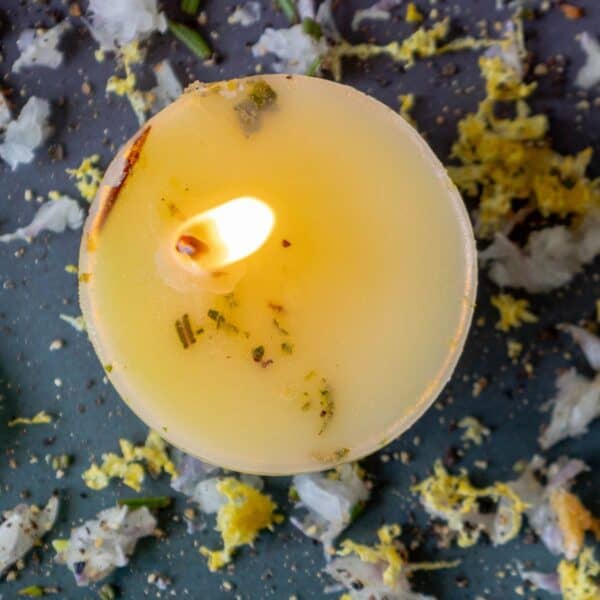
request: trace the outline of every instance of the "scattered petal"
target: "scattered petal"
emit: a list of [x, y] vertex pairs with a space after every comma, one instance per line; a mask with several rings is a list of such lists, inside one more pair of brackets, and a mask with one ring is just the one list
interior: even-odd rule
[[547, 228], [531, 233], [524, 249], [520, 248], [503, 234], [496, 234], [494, 240], [480, 255], [480, 260], [483, 266], [488, 265], [490, 278], [498, 285], [502, 287], [522, 288], [531, 293], [546, 293], [567, 284], [581, 271], [583, 266], [593, 260], [600, 252], [600, 211], [594, 210], [584, 217], [580, 225], [573, 231], [562, 225]]
[[238, 5], [232, 14], [228, 18], [228, 23], [231, 25], [239, 25], [243, 27], [248, 27], [253, 25], [260, 21], [262, 12], [262, 8], [259, 2], [255, 1], [248, 1], [241, 5]]
[[[526, 508], [525, 501], [507, 484], [499, 482], [484, 488], [475, 488], [470, 481], [467, 473], [464, 469], [459, 475], [450, 475], [439, 460], [435, 462], [433, 475], [411, 488], [420, 494], [420, 501], [431, 516], [445, 521], [451, 531], [457, 535], [457, 542], [460, 547], [468, 547], [477, 543], [481, 532], [485, 532], [495, 545], [501, 545], [516, 537], [521, 529], [522, 515]], [[490, 512], [482, 510], [479, 503], [480, 499], [490, 499], [496, 503], [496, 509]]]
[[76, 317], [64, 314], [60, 314], [59, 318], [67, 323], [73, 327], [76, 331], [82, 332], [86, 330], [86, 326], [84, 318], [81, 315]]
[[360, 9], [356, 10], [352, 20], [352, 30], [357, 31], [364, 20], [389, 20], [390, 18], [392, 9], [402, 4], [403, 0], [378, 0], [366, 9]]
[[4, 131], [10, 122], [12, 118], [11, 110], [7, 101], [4, 95], [0, 91], [0, 133]]
[[298, 24], [286, 29], [280, 29], [266, 28], [256, 44], [252, 45], [252, 52], [254, 57], [262, 57], [268, 54], [276, 55], [277, 60], [273, 65], [273, 69], [277, 72], [284, 72], [300, 74], [307, 73], [313, 64], [321, 58], [328, 50], [328, 45], [324, 37], [318, 39], [305, 33], [302, 24]]
[[92, 34], [103, 50], [113, 51], [132, 42], [139, 42], [143, 41], [156, 31], [163, 33], [167, 30], [167, 21], [165, 15], [158, 10], [157, 0], [90, 0], [89, 9], [91, 16], [88, 25]]
[[65, 20], [51, 28], [41, 33], [31, 29], [24, 30], [19, 36], [17, 41], [17, 45], [21, 53], [19, 57], [12, 65], [12, 71], [17, 73], [24, 67], [30, 67], [41, 66], [56, 69], [62, 64], [63, 58], [63, 53], [57, 49], [57, 47], [64, 33], [71, 27], [69, 22]]
[[573, 368], [559, 376], [556, 382], [558, 393], [546, 406], [553, 408], [550, 422], [539, 439], [540, 446], [546, 450], [559, 442], [568, 438], [581, 436], [587, 432], [589, 424], [600, 416], [600, 375], [591, 380], [577, 373]]
[[579, 345], [591, 367], [596, 371], [600, 371], [600, 338], [587, 330], [577, 326], [569, 324], [562, 324], [558, 326], [560, 330], [570, 334], [576, 343]]
[[11, 121], [7, 124], [3, 143], [0, 146], [0, 157], [11, 166], [13, 171], [21, 164], [30, 163], [34, 157], [34, 151], [47, 139], [51, 130], [48, 124], [48, 118], [50, 114], [50, 106], [47, 100], [32, 96], [26, 103], [17, 119]]
[[154, 68], [157, 84], [150, 92], [153, 97], [153, 111], [157, 112], [167, 106], [179, 97], [183, 92], [183, 88], [169, 60], [165, 59], [156, 65]]
[[157, 521], [146, 507], [130, 510], [126, 505], [101, 511], [95, 519], [89, 520], [79, 527], [73, 529], [69, 540], [57, 554], [56, 561], [60, 564], [65, 564], [73, 572], [77, 586], [85, 586], [98, 581], [109, 575], [115, 568], [127, 565], [139, 539], [150, 535], [155, 531]]
[[[578, 542], [583, 536], [583, 532], [587, 529], [595, 530], [592, 517], [573, 494], [569, 491], [578, 474], [587, 469], [586, 464], [579, 460], [562, 457], [545, 469], [545, 459], [535, 456], [520, 476], [507, 485], [522, 499], [526, 506], [525, 513], [531, 527], [549, 551], [555, 554], [572, 556]], [[547, 482], [544, 486], [539, 478], [539, 474], [545, 474]]]
[[16, 240], [24, 240], [29, 242], [41, 232], [47, 230], [56, 233], [62, 233], [67, 227], [74, 230], [78, 229], [83, 225], [84, 213], [76, 201], [66, 196], [61, 196], [57, 199], [48, 201], [40, 207], [30, 224], [11, 233], [0, 235], [0, 242], [10, 242]]
[[588, 89], [596, 85], [600, 82], [600, 44], [596, 38], [588, 32], [583, 32], [579, 39], [582, 49], [586, 56], [586, 61], [577, 74], [575, 82], [580, 87]]
[[454, 567], [460, 562], [409, 563], [403, 558], [406, 554], [406, 549], [397, 538], [401, 532], [399, 525], [385, 525], [378, 530], [378, 543], [371, 547], [348, 540], [344, 540], [338, 553], [342, 557], [333, 559], [323, 570], [343, 586], [349, 593], [342, 597], [356, 600], [434, 600], [432, 597], [413, 592], [406, 575], [417, 570], [431, 570]]
[[303, 474], [294, 476], [292, 483], [293, 489], [298, 496], [300, 502], [299, 507], [308, 511], [304, 519], [292, 518], [291, 522], [306, 535], [321, 542], [328, 554], [332, 549], [332, 545], [337, 536], [350, 524], [356, 514], [362, 508], [369, 498], [369, 489], [358, 466], [346, 464], [329, 473], [317, 473]]
[[44, 508], [40, 509], [34, 505], [19, 504], [13, 509], [3, 513], [4, 520], [0, 525], [0, 573], [5, 572], [7, 568], [26, 555], [29, 551], [53, 526], [57, 517], [59, 502], [57, 497], [52, 496]]
[[537, 589], [548, 592], [552, 594], [559, 595], [561, 594], [560, 580], [557, 573], [548, 573], [526, 570], [523, 569], [521, 564], [518, 564], [519, 573], [522, 579], [534, 585]]

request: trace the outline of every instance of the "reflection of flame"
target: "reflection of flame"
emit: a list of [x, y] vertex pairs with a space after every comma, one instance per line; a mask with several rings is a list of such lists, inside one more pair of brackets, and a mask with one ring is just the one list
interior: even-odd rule
[[270, 208], [264, 203], [252, 197], [241, 197], [225, 203], [217, 207], [195, 216], [186, 221], [178, 231], [175, 246], [176, 253], [188, 264], [205, 271], [214, 271], [241, 260], [254, 253], [267, 241], [274, 224], [274, 215]]

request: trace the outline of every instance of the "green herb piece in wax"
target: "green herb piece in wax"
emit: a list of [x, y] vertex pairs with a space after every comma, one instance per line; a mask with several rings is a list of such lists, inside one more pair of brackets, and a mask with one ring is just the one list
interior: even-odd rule
[[295, 6], [293, 0], [276, 0], [277, 5], [291, 23], [295, 23], [297, 20], [297, 15]]
[[349, 448], [340, 448], [333, 452], [336, 459], [337, 460], [341, 460], [347, 456], [349, 454], [350, 450]]
[[199, 32], [185, 25], [168, 20], [168, 25], [169, 29], [173, 35], [202, 60], [206, 60], [210, 58], [212, 54], [212, 50], [206, 41]]
[[82, 283], [87, 283], [90, 281], [91, 277], [91, 273], [86, 272], [84, 273], [79, 274], [78, 279], [79, 282]]
[[164, 496], [159, 496], [155, 497], [144, 497], [120, 499], [118, 501], [118, 506], [126, 506], [133, 509], [143, 507], [151, 509], [158, 509], [168, 507], [171, 503], [171, 498]]
[[45, 591], [43, 587], [36, 585], [32, 585], [34, 586], [29, 586], [18, 591], [17, 593], [19, 596], [32, 598], [41, 597], [45, 596]]
[[312, 404], [310, 400], [309, 400], [305, 402], [304, 403], [301, 408], [302, 411], [305, 412], [309, 411], [311, 407]]
[[293, 348], [294, 348], [292, 344], [287, 342], [283, 342], [281, 345], [281, 351], [287, 354], [292, 354], [293, 352]]
[[249, 90], [248, 98], [260, 109], [266, 108], [275, 104], [277, 98], [277, 94], [271, 86], [263, 80], [259, 80], [252, 83]]
[[307, 17], [302, 22], [302, 28], [304, 33], [318, 40], [323, 36], [322, 29], [318, 22], [311, 18]]
[[277, 319], [273, 319], [273, 324], [275, 327], [281, 334], [286, 336], [290, 334], [289, 333], [286, 329], [281, 326]]
[[104, 369], [107, 373], [111, 373], [113, 369], [113, 365], [111, 364], [106, 364], [104, 365]]
[[264, 346], [261, 345], [253, 349], [252, 350], [252, 357], [255, 363], [256, 362], [262, 362], [263, 358], [264, 358], [265, 350]]
[[196, 343], [196, 339], [190, 323], [189, 314], [184, 314], [182, 319], [184, 331], [188, 340], [192, 344]]
[[200, 5], [200, 0], [181, 0], [180, 9], [185, 13], [191, 16], [196, 15], [199, 9]]
[[175, 328], [180, 341], [184, 349], [188, 349], [189, 345], [182, 322], [178, 319], [175, 323]]
[[277, 92], [263, 80], [259, 80], [250, 84], [247, 97], [236, 104], [234, 108], [238, 116], [238, 118], [244, 132], [248, 135], [252, 134], [260, 128], [260, 122], [261, 112], [274, 106], [277, 98]]
[[239, 333], [239, 328], [235, 325], [227, 321], [223, 314], [219, 311], [215, 309], [209, 309], [207, 314], [210, 319], [215, 322], [217, 330], [222, 328], [233, 333]]
[[321, 435], [325, 432], [331, 421], [334, 415], [335, 409], [335, 403], [333, 399], [331, 391], [324, 380], [325, 386], [319, 390], [320, 398], [319, 400], [320, 408], [319, 416], [321, 420], [321, 425], [318, 434]]

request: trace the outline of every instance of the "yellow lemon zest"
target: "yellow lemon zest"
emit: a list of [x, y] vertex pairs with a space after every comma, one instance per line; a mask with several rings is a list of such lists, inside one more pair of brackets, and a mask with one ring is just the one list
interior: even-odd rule
[[513, 328], [518, 328], [524, 323], [532, 323], [537, 322], [538, 317], [529, 310], [529, 301], [522, 299], [516, 299], [509, 294], [501, 294], [492, 296], [491, 301], [492, 305], [497, 308], [500, 314], [500, 319], [496, 325], [496, 328], [506, 332]]
[[82, 476], [87, 486], [95, 490], [100, 490], [107, 487], [111, 478], [117, 478], [122, 480], [124, 484], [139, 492], [145, 477], [145, 472], [143, 463], [152, 476], [158, 476], [163, 471], [174, 477], [178, 476], [177, 471], [167, 452], [167, 446], [157, 432], [150, 430], [144, 445], [136, 446], [126, 439], [119, 439], [121, 455], [114, 453], [107, 453], [102, 456], [103, 461], [99, 467], [95, 462], [84, 472]]
[[8, 422], [8, 427], [14, 427], [18, 425], [27, 425], [44, 424], [48, 424], [52, 422], [52, 417], [44, 411], [37, 412], [37, 414], [30, 418], [22, 417], [18, 417]]
[[461, 547], [468, 547], [473, 545], [479, 540], [480, 530], [471, 528], [465, 526], [465, 515], [478, 509], [477, 503], [478, 499], [486, 497], [492, 499], [497, 502], [503, 499], [508, 502], [513, 516], [511, 529], [503, 537], [503, 543], [515, 537], [521, 528], [522, 520], [522, 515], [527, 506], [508, 485], [498, 482], [484, 488], [475, 488], [470, 481], [467, 472], [463, 469], [459, 475], [450, 475], [439, 460], [434, 465], [434, 471], [433, 475], [412, 487], [412, 491], [419, 493], [423, 504], [429, 509], [440, 515], [446, 520], [449, 527], [458, 534], [457, 544]]
[[66, 169], [67, 174], [76, 181], [75, 185], [82, 197], [89, 202], [92, 202], [95, 196], [102, 179], [103, 172], [96, 166], [100, 159], [99, 154], [94, 154], [84, 158], [77, 168]]
[[597, 578], [600, 574], [600, 564], [595, 560], [592, 548], [586, 548], [581, 553], [576, 561], [570, 561], [564, 560], [559, 563], [558, 570], [561, 590], [564, 600], [597, 600], [600, 596], [600, 585], [597, 581]]
[[410, 2], [407, 6], [405, 18], [405, 22], [413, 24], [417, 24], [422, 22], [424, 18], [420, 11], [418, 9], [414, 2]]
[[[536, 83], [525, 84], [520, 73], [498, 57], [482, 57], [479, 62], [481, 73], [486, 82], [486, 97], [480, 104], [477, 112], [466, 116], [458, 125], [458, 138], [452, 147], [452, 156], [461, 162], [461, 166], [449, 168], [450, 175], [461, 191], [470, 196], [479, 196], [478, 235], [486, 237], [506, 226], [517, 210], [514, 201], [524, 202], [545, 216], [554, 215], [562, 217], [572, 214], [581, 215], [600, 203], [600, 180], [590, 180], [585, 176], [593, 154], [592, 149], [588, 148], [573, 156], [564, 156], [553, 150], [548, 139], [549, 124], [546, 115], [533, 115], [526, 101], [536, 88]], [[512, 117], [500, 118], [496, 116], [499, 102], [513, 104], [514, 112]]]
[[129, 44], [122, 46], [119, 51], [119, 58], [125, 73], [125, 77], [119, 77], [114, 75], [109, 78], [106, 85], [106, 92], [126, 97], [135, 113], [140, 124], [144, 123], [150, 104], [150, 94], [141, 91], [137, 89], [137, 78], [132, 68], [135, 64], [143, 63], [143, 55], [137, 41], [134, 41]]
[[415, 127], [416, 123], [412, 116], [411, 111], [413, 110], [415, 103], [415, 94], [404, 94], [398, 96], [399, 104], [400, 102], [399, 111], [400, 115], [407, 121]]
[[466, 441], [470, 441], [477, 445], [482, 445], [484, 437], [490, 436], [490, 430], [486, 427], [477, 419], [471, 416], [466, 416], [458, 422], [458, 427], [465, 429], [461, 437], [462, 440]]
[[394, 586], [397, 582], [403, 566], [404, 561], [395, 542], [396, 538], [401, 534], [401, 530], [400, 526], [396, 524], [382, 526], [377, 533], [379, 542], [373, 547], [357, 543], [350, 540], [345, 540], [341, 542], [338, 554], [344, 556], [354, 553], [357, 554], [362, 561], [372, 564], [376, 564], [381, 562], [387, 565], [383, 573], [383, 582], [390, 587]]
[[230, 562], [236, 549], [244, 545], [251, 545], [262, 529], [273, 530], [275, 524], [280, 522], [284, 519], [275, 512], [277, 507], [270, 497], [260, 492], [254, 488], [231, 477], [220, 480], [217, 486], [217, 491], [226, 497], [227, 503], [221, 506], [217, 514], [217, 521], [216, 530], [220, 532], [223, 542], [223, 549], [214, 551], [204, 547], [200, 547], [200, 553], [207, 557], [209, 570], [216, 571]]

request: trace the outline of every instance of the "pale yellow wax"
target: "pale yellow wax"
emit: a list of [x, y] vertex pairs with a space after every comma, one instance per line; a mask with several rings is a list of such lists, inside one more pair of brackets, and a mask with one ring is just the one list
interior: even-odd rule
[[[195, 88], [153, 118], [117, 157], [105, 178], [87, 223], [80, 258], [82, 308], [92, 342], [114, 386], [132, 409], [169, 441], [203, 460], [240, 471], [276, 474], [315, 470], [369, 454], [407, 429], [431, 405], [452, 372], [464, 342], [472, 314], [476, 281], [476, 262], [472, 232], [462, 200], [428, 146], [402, 118], [384, 105], [349, 87], [307, 77], [264, 76], [277, 95], [275, 105], [257, 110], [258, 120], [242, 127], [240, 113], [257, 78]], [[258, 199], [271, 209], [275, 220], [265, 244], [231, 266], [221, 281], [211, 273], [197, 276], [178, 261], [174, 246], [185, 220], [246, 195]], [[175, 325], [187, 313], [196, 341], [184, 349]], [[262, 345], [264, 356], [252, 355]]]

